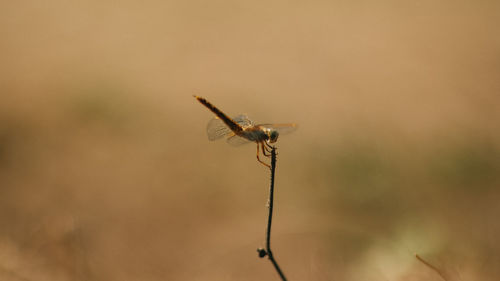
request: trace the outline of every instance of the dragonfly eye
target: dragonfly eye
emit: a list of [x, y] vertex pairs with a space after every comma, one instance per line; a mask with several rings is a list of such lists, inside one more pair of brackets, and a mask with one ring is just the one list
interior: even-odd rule
[[278, 131], [274, 130], [271, 130], [269, 133], [269, 142], [272, 143], [276, 142], [278, 138], [279, 134]]

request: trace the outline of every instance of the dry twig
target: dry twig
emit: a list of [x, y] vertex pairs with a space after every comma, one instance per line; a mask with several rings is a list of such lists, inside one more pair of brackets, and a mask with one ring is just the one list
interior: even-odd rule
[[282, 271], [278, 265], [272, 253], [270, 244], [271, 240], [271, 230], [273, 210], [274, 192], [274, 181], [276, 165], [276, 147], [273, 146], [271, 152], [271, 174], [270, 189], [268, 203], [268, 210], [269, 208], [268, 217], [268, 221], [266, 233], [266, 248], [264, 249], [260, 248], [256, 250], [259, 252], [259, 257], [263, 258], [267, 255], [269, 259], [272, 263], [282, 280], [286, 281], [287, 280]]

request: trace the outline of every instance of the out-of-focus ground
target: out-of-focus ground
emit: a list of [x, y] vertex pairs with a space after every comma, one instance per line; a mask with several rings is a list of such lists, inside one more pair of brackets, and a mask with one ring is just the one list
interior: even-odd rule
[[300, 130], [280, 139], [272, 249], [289, 280], [442, 280], [438, 275], [413, 257], [416, 252], [443, 271], [450, 280], [496, 280], [500, 274], [500, 74], [500, 2], [496, 1], [246, 1], [4, 1], [0, 6], [0, 280], [278, 280], [270, 262], [258, 258], [255, 249], [263, 245], [267, 212], [268, 171], [255, 160], [255, 145], [234, 148], [221, 141], [213, 144], [206, 139], [205, 127], [212, 114], [191, 97], [200, 94], [231, 115], [246, 113], [258, 122], [298, 122]]

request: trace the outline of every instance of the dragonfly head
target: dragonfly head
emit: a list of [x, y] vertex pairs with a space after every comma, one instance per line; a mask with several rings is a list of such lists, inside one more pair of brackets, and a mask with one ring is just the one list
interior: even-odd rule
[[269, 137], [268, 142], [271, 143], [275, 143], [277, 141], [279, 134], [277, 130], [270, 129], [270, 131], [269, 129], [267, 133], [268, 135], [268, 139]]

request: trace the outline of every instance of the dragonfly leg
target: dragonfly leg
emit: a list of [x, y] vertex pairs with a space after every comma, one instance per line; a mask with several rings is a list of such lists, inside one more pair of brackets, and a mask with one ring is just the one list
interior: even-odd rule
[[269, 165], [266, 163], [260, 160], [259, 155], [259, 145], [261, 144], [257, 143], [257, 152], [256, 157], [257, 155], [257, 160], [262, 164], [268, 167], [269, 168], [271, 168], [270, 165]]
[[267, 154], [268, 152], [270, 157], [271, 156], [271, 152], [273, 148], [274, 147], [269, 144], [270, 143], [264, 142], [264, 144], [266, 148]]
[[272, 156], [270, 155], [270, 151], [268, 150], [267, 146], [265, 146], [264, 142], [261, 142], [261, 146], [263, 155], [267, 157], [268, 157]]

